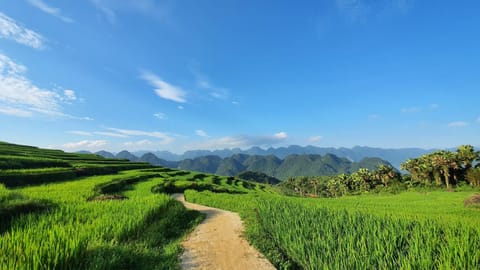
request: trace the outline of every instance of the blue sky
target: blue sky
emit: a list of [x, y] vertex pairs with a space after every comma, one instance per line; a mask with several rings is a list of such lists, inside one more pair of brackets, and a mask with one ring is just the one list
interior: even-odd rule
[[396, 148], [405, 147], [443, 148], [467, 144], [480, 145], [480, 22], [479, 1], [358, 0], [282, 1], [227, 0], [223, 1], [85, 0], [79, 1], [20, 0], [0, 2], [0, 140], [68, 150], [168, 150], [179, 153], [192, 149], [212, 149], [281, 146], [293, 144], [342, 147], [365, 146]]

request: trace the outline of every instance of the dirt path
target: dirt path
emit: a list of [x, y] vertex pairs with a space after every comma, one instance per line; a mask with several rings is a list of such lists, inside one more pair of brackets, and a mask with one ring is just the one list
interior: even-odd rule
[[183, 203], [187, 208], [197, 210], [207, 215], [205, 220], [187, 237], [183, 244], [185, 251], [181, 257], [182, 263], [182, 269], [211, 269], [218, 270], [222, 269], [226, 270], [239, 269], [237, 270], [275, 269], [268, 260], [245, 240], [240, 236], [243, 232], [243, 227], [242, 222], [238, 214], [220, 209], [208, 207], [196, 204], [185, 202], [183, 194], [174, 194], [173, 197]]

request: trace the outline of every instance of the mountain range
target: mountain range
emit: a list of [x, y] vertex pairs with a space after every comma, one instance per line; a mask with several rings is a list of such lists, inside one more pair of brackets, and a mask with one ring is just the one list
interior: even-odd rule
[[[379, 164], [391, 165], [388, 161], [383, 160], [379, 158], [364, 158], [358, 162], [354, 162], [349, 159], [331, 154], [319, 155], [297, 154], [289, 155], [282, 159], [273, 155], [258, 155], [236, 154], [229, 157], [222, 158], [215, 155], [209, 155], [186, 159], [179, 161], [169, 161], [159, 158], [154, 153], [146, 153], [139, 157], [127, 151], [121, 151], [115, 155], [116, 158], [127, 159], [134, 161], [139, 161], [148, 162], [154, 165], [158, 165], [167, 167], [200, 172], [211, 173], [219, 175], [234, 176], [247, 171], [263, 173], [269, 176], [284, 180], [291, 176], [304, 176], [333, 175], [341, 173], [351, 173], [356, 171], [361, 168], [376, 169]], [[111, 157], [112, 153], [101, 151], [95, 154]]]
[[339, 148], [327, 147], [305, 146], [292, 145], [287, 147], [271, 148], [265, 149], [258, 147], [254, 147], [244, 150], [237, 148], [211, 151], [207, 150], [198, 150], [188, 151], [182, 154], [176, 154], [166, 151], [138, 151], [131, 153], [123, 151], [115, 155], [111, 153], [104, 151], [97, 152], [97, 154], [111, 158], [113, 156], [130, 159], [140, 158], [145, 154], [152, 153], [158, 158], [165, 161], [181, 161], [187, 159], [192, 159], [204, 156], [217, 156], [221, 158], [225, 158], [230, 157], [236, 154], [241, 154], [265, 156], [273, 155], [281, 159], [283, 159], [290, 155], [324, 155], [329, 153], [339, 157], [343, 157], [355, 162], [358, 162], [365, 158], [372, 157], [377, 157], [387, 161], [392, 164], [395, 168], [399, 169], [401, 163], [410, 158], [414, 158], [435, 151], [436, 149], [407, 148], [393, 149], [389, 149], [368, 147], [356, 146], [352, 148]]

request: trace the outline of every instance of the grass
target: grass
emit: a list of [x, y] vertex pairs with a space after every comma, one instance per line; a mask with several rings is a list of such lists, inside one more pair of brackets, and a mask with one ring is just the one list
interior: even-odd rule
[[266, 195], [229, 195], [204, 192], [188, 191], [185, 196], [190, 201], [240, 212], [247, 225], [247, 236], [279, 269], [479, 269], [480, 263], [480, 210], [463, 208], [463, 201], [473, 192], [436, 192], [428, 193], [408, 192], [397, 195], [370, 195], [332, 199], [311, 199]]
[[[0, 238], [0, 269], [82, 269], [112, 269], [116, 268], [167, 269], [176, 268], [180, 250], [179, 242], [183, 235], [193, 228], [202, 219], [199, 213], [186, 210], [183, 206], [166, 195], [153, 194], [150, 190], [152, 186], [164, 179], [157, 179], [136, 183], [123, 192], [129, 199], [120, 201], [86, 201], [95, 193], [94, 189], [96, 185], [110, 181], [117, 176], [97, 176], [69, 182], [17, 189], [16, 193], [30, 198], [50, 200], [58, 206], [48, 212], [27, 214], [16, 217], [11, 223], [10, 227]], [[122, 173], [123, 177], [137, 177], [139, 170]]]
[[266, 186], [223, 177], [150, 166], [144, 163], [133, 163], [123, 160], [106, 159], [93, 155], [73, 154], [60, 151], [0, 143], [0, 188], [0, 269], [177, 269], [182, 237], [196, 226], [204, 217], [198, 212], [188, 210], [158, 188], [167, 184], [179, 191], [188, 188], [210, 189], [219, 192], [244, 193], [268, 190]]

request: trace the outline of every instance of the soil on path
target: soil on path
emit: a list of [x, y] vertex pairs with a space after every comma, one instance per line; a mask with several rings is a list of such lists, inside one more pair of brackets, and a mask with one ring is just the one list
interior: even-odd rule
[[249, 270], [264, 269], [269, 270], [275, 268], [264, 256], [251, 246], [246, 240], [241, 237], [243, 230], [242, 222], [238, 214], [220, 209], [208, 207], [201, 205], [185, 202], [183, 194], [174, 194], [173, 197], [183, 203], [187, 208], [199, 211], [206, 214], [206, 218], [187, 238], [182, 244], [185, 250], [181, 258], [182, 264], [182, 269], [200, 269]]

